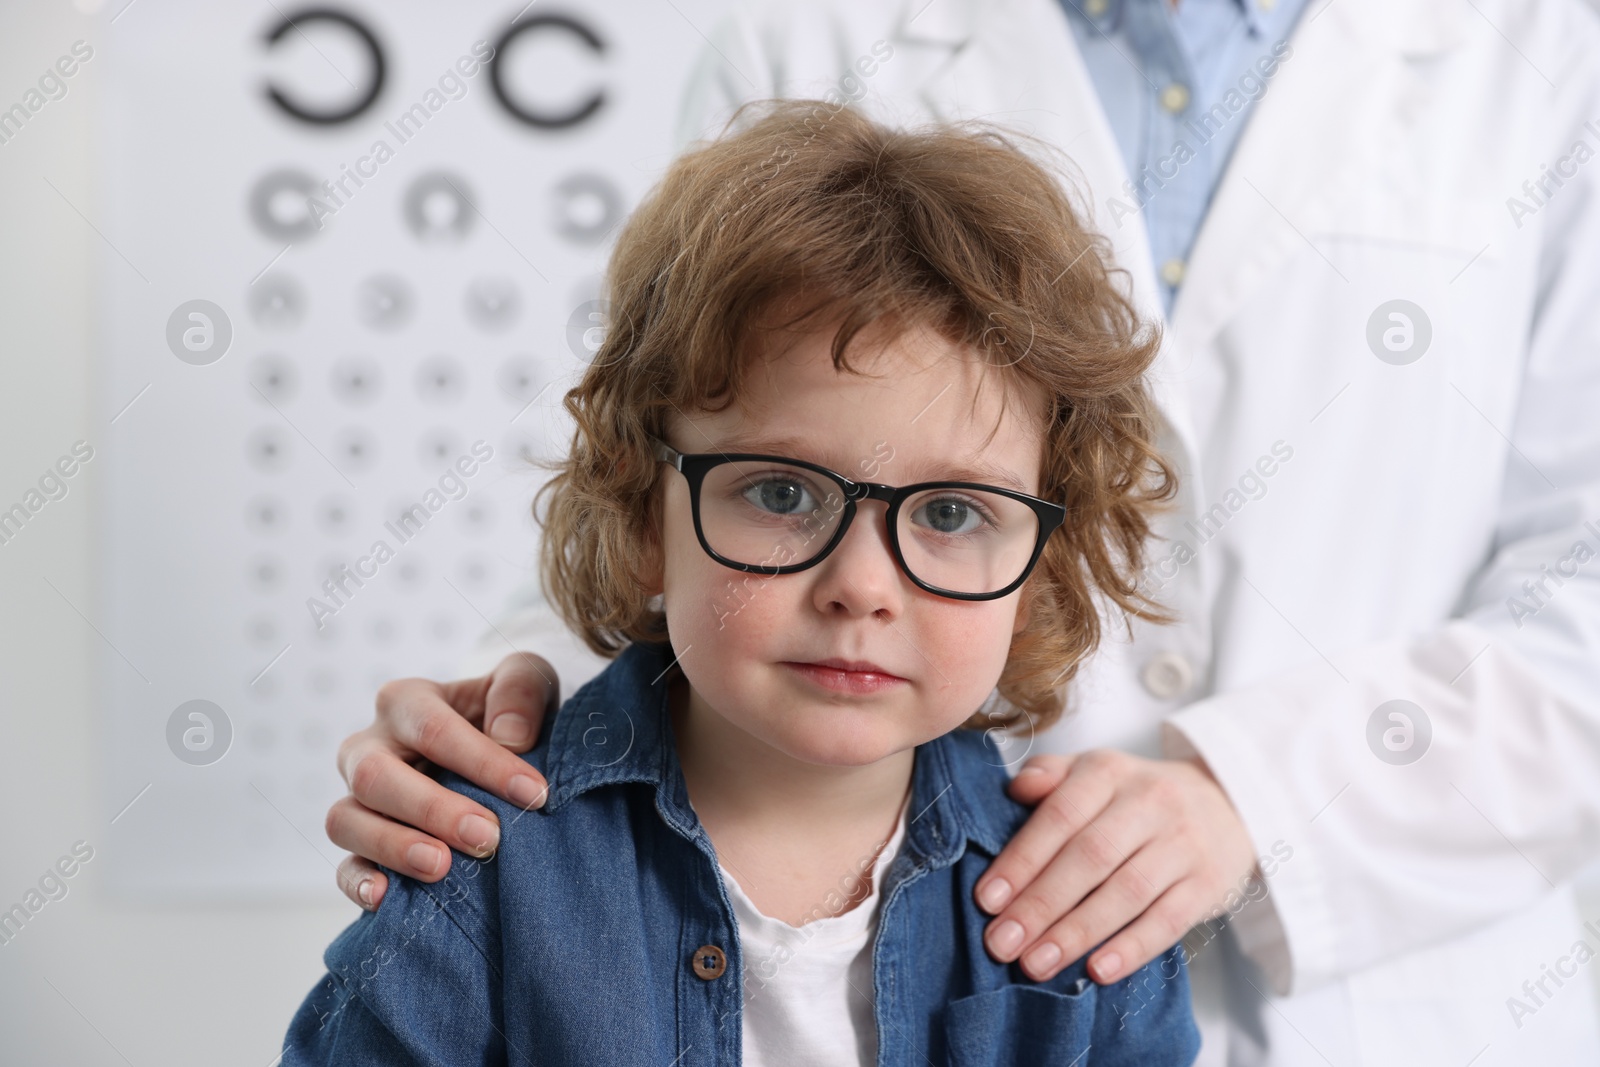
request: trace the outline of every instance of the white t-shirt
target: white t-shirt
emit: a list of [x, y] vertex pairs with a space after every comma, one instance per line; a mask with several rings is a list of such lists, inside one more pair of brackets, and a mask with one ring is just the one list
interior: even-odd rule
[[[872, 961], [883, 873], [898, 851], [906, 829], [906, 808], [904, 804], [894, 832], [878, 856], [872, 872], [871, 895], [851, 910], [837, 916], [817, 918], [798, 927], [760, 913], [725, 866], [721, 871], [737, 920], [745, 976], [742, 1023], [742, 1062], [748, 1067], [840, 1067], [851, 1063], [869, 1067], [876, 1062], [877, 1038], [874, 1016]], [[854, 883], [838, 886], [839, 897], [847, 896]]]

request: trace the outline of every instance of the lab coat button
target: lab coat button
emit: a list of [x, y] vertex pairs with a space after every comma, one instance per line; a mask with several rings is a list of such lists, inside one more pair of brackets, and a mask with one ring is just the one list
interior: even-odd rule
[[1168, 285], [1175, 287], [1182, 283], [1186, 270], [1186, 264], [1180, 259], [1173, 258], [1167, 260], [1161, 265], [1160, 272], [1161, 279]]
[[1179, 114], [1187, 108], [1190, 100], [1190, 93], [1188, 87], [1178, 82], [1168, 83], [1160, 92], [1159, 99], [1162, 107], [1172, 114]]
[[1149, 693], [1159, 699], [1172, 699], [1182, 695], [1188, 691], [1194, 680], [1194, 670], [1188, 659], [1177, 652], [1165, 651], [1152, 657], [1145, 665], [1141, 673], [1141, 682]]

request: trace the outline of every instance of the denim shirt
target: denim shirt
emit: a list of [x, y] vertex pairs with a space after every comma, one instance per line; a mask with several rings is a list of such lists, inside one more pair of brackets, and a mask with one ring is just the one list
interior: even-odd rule
[[[282, 1064], [508, 1064], [692, 1067], [741, 1063], [741, 993], [744, 975], [736, 922], [710, 839], [690, 806], [667, 708], [669, 646], [634, 644], [549, 718], [527, 760], [544, 773], [550, 786], [545, 807], [526, 813], [451, 775], [447, 784], [496, 812], [502, 825], [501, 846], [489, 861], [456, 854], [447, 877], [432, 886], [389, 872], [389, 887], [377, 911], [361, 915], [324, 954], [328, 970], [291, 1020]], [[1177, 947], [1121, 981], [1102, 987], [1089, 980], [1081, 959], [1043, 983], [989, 957], [982, 942], [988, 916], [972, 902], [976, 880], [1029, 812], [1004, 794], [1007, 779], [998, 750], [982, 731], [958, 730], [916, 748], [905, 843], [884, 872], [872, 977], [881, 1067], [1040, 1065], [1189, 1065], [1199, 1052], [1187, 974]]]

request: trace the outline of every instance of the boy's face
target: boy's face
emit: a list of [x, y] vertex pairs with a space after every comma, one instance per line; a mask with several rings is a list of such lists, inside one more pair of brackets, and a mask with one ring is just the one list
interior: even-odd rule
[[[694, 714], [712, 713], [792, 758], [819, 764], [862, 765], [915, 746], [958, 727], [977, 710], [998, 681], [1019, 616], [1020, 590], [990, 601], [957, 601], [916, 587], [895, 563], [886, 535], [884, 503], [863, 500], [844, 538], [823, 561], [802, 572], [768, 578], [727, 568], [705, 554], [694, 531], [686, 478], [663, 465], [663, 596], [673, 646], [689, 683]], [[719, 413], [672, 417], [665, 439], [680, 452], [756, 452], [806, 460], [855, 479], [902, 485], [931, 480], [960, 480], [999, 484], [995, 471], [1006, 472], [1023, 491], [1037, 496], [1043, 446], [1038, 398], [1013, 393], [1002, 411], [1005, 376], [931, 331], [915, 328], [880, 348], [866, 346], [867, 330], [852, 343], [852, 365], [866, 374], [834, 370], [831, 328], [807, 336], [787, 335], [751, 366], [742, 401]], [[843, 672], [805, 666], [829, 659], [871, 664], [881, 672]]]

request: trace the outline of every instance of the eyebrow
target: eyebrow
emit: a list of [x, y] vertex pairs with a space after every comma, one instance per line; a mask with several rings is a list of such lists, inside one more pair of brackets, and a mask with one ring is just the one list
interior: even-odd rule
[[[814, 454], [806, 443], [788, 437], [763, 437], [741, 434], [735, 434], [718, 445], [707, 444], [707, 451], [714, 453], [750, 452], [805, 460], [835, 471], [854, 481], [864, 481], [869, 479], [857, 476], [848, 469], [812, 458]], [[932, 477], [919, 478], [914, 481], [965, 481], [1000, 486], [1027, 495], [1034, 495], [1013, 472], [986, 462], [979, 461], [971, 464], [954, 464], [941, 467], [942, 474]]]

